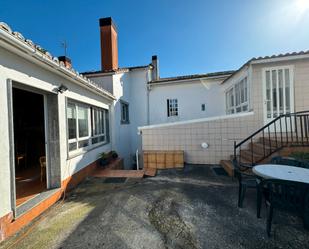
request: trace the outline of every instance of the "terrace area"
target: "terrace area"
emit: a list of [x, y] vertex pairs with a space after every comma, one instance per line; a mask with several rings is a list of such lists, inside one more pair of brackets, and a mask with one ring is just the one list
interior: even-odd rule
[[98, 178], [90, 177], [82, 183], [72, 192], [18, 234], [1, 244], [0, 248], [129, 248], [293, 248], [303, 248], [309, 244], [309, 232], [305, 230], [301, 219], [284, 213], [275, 212], [272, 230], [272, 236], [268, 238], [265, 230], [266, 222], [265, 206], [262, 207], [261, 219], [256, 219], [256, 190], [248, 190], [242, 210], [237, 207], [238, 191], [238, 184], [236, 180], [227, 176], [219, 174], [220, 170], [214, 170], [214, 166], [205, 165], [201, 166], [193, 165], [187, 165], [182, 169], [171, 169], [158, 172], [157, 177], [138, 179], [112, 178]]

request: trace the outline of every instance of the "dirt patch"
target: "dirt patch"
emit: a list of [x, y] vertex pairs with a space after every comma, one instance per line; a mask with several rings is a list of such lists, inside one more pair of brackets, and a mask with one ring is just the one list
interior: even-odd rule
[[156, 200], [153, 204], [150, 210], [148, 215], [150, 222], [163, 237], [167, 249], [168, 248], [176, 248], [183, 249], [187, 248], [196, 249], [200, 248], [189, 227], [182, 219], [178, 211], [178, 204], [171, 198], [167, 197], [167, 195], [164, 195]]

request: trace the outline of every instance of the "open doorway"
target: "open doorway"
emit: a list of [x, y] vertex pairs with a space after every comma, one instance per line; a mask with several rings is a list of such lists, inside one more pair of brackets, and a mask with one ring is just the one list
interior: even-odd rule
[[16, 200], [16, 206], [19, 206], [40, 193], [47, 189], [46, 168], [45, 128], [44, 105], [44, 95], [22, 90], [17, 88], [13, 88], [13, 112], [14, 134], [15, 168]]

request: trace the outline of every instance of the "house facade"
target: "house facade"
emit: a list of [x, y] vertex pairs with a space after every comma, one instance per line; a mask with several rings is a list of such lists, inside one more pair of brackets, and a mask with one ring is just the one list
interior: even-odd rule
[[61, 61], [17, 32], [13, 32], [9, 26], [4, 23], [0, 23], [0, 132], [2, 137], [0, 145], [0, 194], [0, 241], [17, 231], [46, 209], [60, 198], [64, 190], [75, 185], [95, 167], [95, 163], [100, 153], [112, 150], [113, 116], [113, 103], [116, 97], [81, 75], [72, 68], [69, 60], [65, 59]]
[[115, 110], [114, 131], [113, 142], [117, 151], [125, 160], [125, 168], [132, 168], [133, 159], [138, 150], [141, 155], [142, 148], [141, 137], [138, 133], [138, 127], [156, 124], [169, 123], [216, 116], [225, 114], [224, 95], [224, 89], [219, 85], [235, 71], [230, 71], [196, 75], [191, 75], [166, 78], [161, 78], [160, 75], [159, 61], [157, 56], [153, 56], [149, 65], [125, 68], [118, 68], [118, 62], [117, 27], [111, 18], [101, 18], [99, 24], [100, 24], [101, 60], [101, 70], [96, 71], [84, 72], [83, 75], [90, 79], [103, 88], [111, 92], [116, 98], [114, 105]]
[[[225, 112], [221, 115], [210, 117], [177, 122], [145, 126], [139, 128], [142, 135], [143, 150], [183, 150], [185, 153], [185, 161], [189, 163], [202, 164], [217, 164], [222, 160], [228, 160], [234, 152], [234, 142], [240, 142], [259, 129], [273, 120], [280, 115], [295, 112], [307, 111], [309, 106], [309, 100], [308, 96], [309, 92], [309, 52], [304, 52], [256, 58], [252, 59], [246, 63], [238, 70], [225, 79], [220, 85], [222, 97], [218, 96], [223, 101], [216, 104], [225, 106]], [[281, 128], [293, 133], [296, 130], [293, 124], [287, 124], [283, 123]], [[270, 127], [269, 133], [274, 133], [276, 128]]]
[[[101, 54], [101, 69], [80, 74], [72, 68], [71, 61], [66, 57], [55, 57], [17, 32], [13, 32], [6, 23], [0, 23], [0, 132], [2, 136], [0, 147], [0, 191], [1, 195], [0, 216], [0, 241], [17, 231], [58, 200], [67, 188], [75, 185], [91, 172], [95, 165], [100, 153], [115, 150], [123, 158], [126, 169], [131, 169], [137, 152], [141, 155], [143, 150], [184, 150], [186, 163], [203, 164], [218, 164], [220, 160], [229, 158], [233, 151], [234, 141], [240, 141], [281, 114], [307, 110], [309, 105], [309, 52], [304, 52], [251, 59], [238, 70], [164, 78], [160, 77], [158, 56], [152, 56], [150, 63], [143, 66], [119, 68], [118, 61], [117, 27], [110, 18], [104, 18], [100, 20]], [[30, 195], [30, 200], [25, 198], [29, 180], [37, 183], [38, 189]]]

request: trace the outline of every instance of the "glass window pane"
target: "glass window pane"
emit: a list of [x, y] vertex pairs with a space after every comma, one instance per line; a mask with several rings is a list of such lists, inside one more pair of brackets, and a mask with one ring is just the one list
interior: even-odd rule
[[108, 110], [104, 110], [105, 114], [105, 120], [104, 124], [106, 128], [106, 141], [109, 142], [109, 114]]
[[69, 151], [72, 151], [77, 149], [77, 143], [75, 142], [73, 143], [69, 143]]
[[289, 69], [285, 69], [285, 99], [286, 109], [286, 113], [289, 113], [290, 111], [290, 78]]
[[247, 102], [248, 100], [248, 93], [247, 80], [247, 76], [244, 80], [244, 102]]
[[277, 116], [277, 72], [276, 70], [272, 70], [272, 101], [273, 107], [272, 105], [273, 109], [273, 118], [276, 118]]
[[73, 139], [77, 137], [76, 130], [76, 109], [74, 104], [68, 103], [67, 107], [67, 111], [68, 127], [68, 135], [69, 139]]
[[89, 135], [88, 126], [88, 108], [80, 106], [78, 106], [78, 119], [79, 137], [85, 137]]
[[89, 140], [87, 139], [88, 140], [83, 140], [78, 142], [78, 147], [80, 148], [87, 147], [89, 144]]
[[270, 84], [271, 86], [270, 79], [270, 71], [266, 71], [266, 98], [267, 106], [266, 104], [267, 112], [267, 118], [271, 118], [271, 88]]
[[278, 84], [279, 90], [278, 88], [279, 92], [279, 114], [283, 114], [283, 87], [283, 70], [281, 69], [279, 70], [278, 71]]

